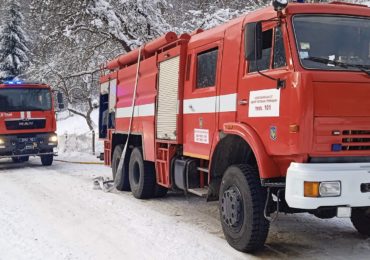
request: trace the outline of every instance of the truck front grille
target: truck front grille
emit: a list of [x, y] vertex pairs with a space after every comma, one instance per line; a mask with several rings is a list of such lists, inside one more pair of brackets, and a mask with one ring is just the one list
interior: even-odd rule
[[7, 130], [16, 130], [35, 129], [40, 129], [45, 128], [46, 122], [46, 120], [44, 119], [30, 119], [28, 120], [10, 120], [5, 122]]
[[342, 133], [343, 138], [342, 139], [342, 150], [345, 151], [355, 151], [370, 150], [370, 130], [346, 130], [342, 131]]

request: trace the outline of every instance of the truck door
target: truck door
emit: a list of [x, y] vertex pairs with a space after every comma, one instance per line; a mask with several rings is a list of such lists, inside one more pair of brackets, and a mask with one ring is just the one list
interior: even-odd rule
[[[244, 55], [241, 55], [242, 65], [240, 72], [240, 81], [238, 93], [238, 108], [237, 121], [245, 123], [253, 127], [260, 136], [266, 147], [270, 152], [275, 149], [284, 150], [289, 150], [287, 146], [290, 142], [286, 139], [289, 132], [289, 111], [287, 111], [287, 105], [283, 106], [282, 104], [289, 104], [288, 87], [284, 86], [290, 86], [289, 78], [290, 70], [287, 61], [286, 54], [289, 54], [288, 41], [286, 35], [286, 27], [284, 23], [279, 25], [274, 21], [269, 23], [264, 23], [263, 34], [263, 50], [262, 59], [257, 61], [257, 67], [255, 61], [247, 62]], [[279, 88], [276, 79], [281, 79], [286, 85]], [[244, 39], [249, 36], [245, 35]]]
[[114, 79], [107, 82], [102, 83], [100, 87], [100, 103], [99, 110], [100, 108], [99, 117], [99, 138], [107, 138], [107, 130], [114, 128], [115, 124], [115, 119], [117, 91], [117, 81], [118, 80]]
[[217, 109], [218, 105], [217, 90], [219, 88], [222, 50], [222, 42], [218, 41], [194, 49], [189, 51], [188, 62], [184, 94], [183, 112], [184, 138], [184, 155], [208, 160], [217, 123]]

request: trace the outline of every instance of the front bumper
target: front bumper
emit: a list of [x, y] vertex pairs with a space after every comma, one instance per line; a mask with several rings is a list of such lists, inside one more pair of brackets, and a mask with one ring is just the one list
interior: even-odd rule
[[[312, 164], [292, 163], [288, 170], [286, 180], [286, 187], [285, 198], [289, 207], [300, 209], [316, 209], [320, 207], [338, 206], [355, 207], [366, 207], [370, 206], [370, 192], [361, 192], [361, 185], [365, 183], [370, 183], [370, 163], [338, 163], [328, 164], [330, 163]], [[341, 195], [336, 197], [323, 197], [313, 198], [304, 196], [304, 181], [313, 182], [336, 181], [341, 181]]]
[[55, 136], [55, 133], [41, 133], [39, 134], [28, 134], [6, 135], [0, 135], [2, 142], [0, 145], [0, 158], [4, 158], [24, 156], [37, 156], [50, 154], [54, 154], [54, 148], [56, 148], [59, 142], [52, 142], [49, 140], [51, 136]]

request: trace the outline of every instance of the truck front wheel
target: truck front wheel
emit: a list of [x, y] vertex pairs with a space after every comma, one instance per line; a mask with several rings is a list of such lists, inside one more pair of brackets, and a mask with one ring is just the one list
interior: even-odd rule
[[41, 161], [43, 166], [51, 166], [53, 162], [53, 154], [48, 154], [46, 155], [41, 155]]
[[354, 226], [360, 234], [367, 236], [370, 236], [370, 207], [367, 207], [363, 208], [354, 208], [352, 209], [352, 213], [351, 220]]
[[247, 252], [253, 252], [262, 248], [268, 235], [269, 223], [264, 216], [264, 207], [266, 199], [266, 190], [260, 184], [258, 172], [255, 168], [249, 165], [233, 165], [227, 169], [223, 177], [220, 189], [219, 206], [222, 228], [227, 241], [231, 246], [240, 251]]
[[21, 156], [19, 157], [12, 157], [12, 161], [15, 163], [20, 163], [29, 161], [29, 156]]
[[150, 198], [154, 196], [156, 182], [155, 175], [154, 167], [153, 163], [149, 162], [143, 160], [142, 151], [140, 148], [134, 148], [132, 152], [129, 164], [129, 180], [132, 192], [135, 198], [142, 199], [146, 199]]
[[20, 163], [21, 161], [19, 157], [12, 157], [13, 164], [14, 163]]

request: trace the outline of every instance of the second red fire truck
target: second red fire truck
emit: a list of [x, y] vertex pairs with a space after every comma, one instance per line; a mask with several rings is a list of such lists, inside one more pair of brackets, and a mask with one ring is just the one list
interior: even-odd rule
[[58, 140], [56, 133], [56, 122], [53, 102], [51, 88], [46, 84], [26, 83], [15, 80], [6, 81], [0, 82], [0, 158], [11, 158], [15, 162], [23, 162], [28, 161], [30, 156], [39, 156], [43, 165], [48, 166], [52, 165], [55, 152], [54, 150], [57, 146]]
[[100, 80], [100, 136], [104, 141], [104, 163], [112, 167], [117, 189], [131, 191], [136, 198], [142, 199], [165, 195], [168, 189], [176, 189], [206, 197], [210, 200], [218, 200], [222, 227], [228, 243], [238, 250], [249, 252], [260, 249], [264, 245], [269, 229], [269, 220], [278, 212], [292, 213], [309, 212], [321, 218], [350, 217], [356, 229], [365, 236], [370, 236], [370, 7], [341, 3], [319, 4], [288, 4], [282, 0], [274, 0], [274, 6], [251, 13], [207, 31], [199, 30], [191, 34], [177, 35], [171, 32], [107, 63], [105, 73]]

